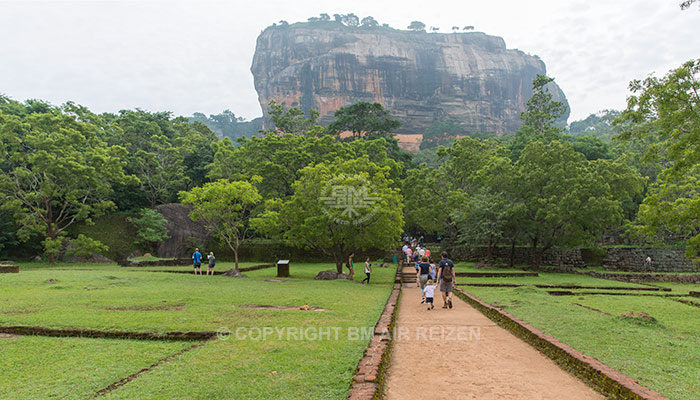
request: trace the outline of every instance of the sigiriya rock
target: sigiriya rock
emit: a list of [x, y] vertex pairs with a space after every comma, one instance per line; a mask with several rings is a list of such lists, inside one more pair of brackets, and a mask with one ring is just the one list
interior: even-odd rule
[[[271, 99], [287, 107], [297, 107], [305, 111], [312, 109], [320, 111], [320, 123], [324, 125], [332, 121], [334, 112], [339, 108], [359, 101], [378, 102], [391, 111], [391, 115], [403, 123], [398, 133], [421, 134], [436, 120], [460, 123], [466, 132], [514, 133], [522, 123], [519, 117], [532, 93], [532, 81], [537, 74], [546, 74], [545, 62], [519, 50], [507, 49], [503, 38], [476, 32], [443, 34], [397, 30], [385, 27], [349, 27], [338, 23], [328, 22], [270, 26], [259, 35], [251, 69], [265, 120], [269, 118], [267, 105]], [[550, 83], [548, 87], [555, 100], [566, 102], [565, 95], [556, 84]]]

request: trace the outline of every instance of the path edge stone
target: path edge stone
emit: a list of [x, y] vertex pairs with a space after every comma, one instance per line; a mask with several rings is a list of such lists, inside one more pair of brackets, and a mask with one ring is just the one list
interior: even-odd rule
[[[351, 389], [347, 399], [352, 400], [373, 400], [382, 398], [391, 353], [393, 332], [396, 322], [399, 301], [401, 293], [401, 283], [394, 283], [393, 289], [388, 297], [383, 311], [374, 329], [374, 333], [364, 353], [363, 357], [358, 363], [355, 375], [352, 380]], [[397, 268], [397, 276], [402, 266], [400, 262]]]
[[37, 326], [8, 326], [2, 325], [0, 328], [0, 333], [24, 336], [70, 337], [110, 339], [124, 339], [145, 340], [168, 341], [198, 341], [209, 340], [217, 337], [217, 332], [211, 331], [184, 331], [186, 332], [175, 331], [159, 333], [145, 332], [115, 331], [107, 331], [91, 329], [65, 328], [48, 328]]
[[586, 383], [590, 386], [610, 399], [621, 400], [669, 400], [661, 394], [639, 384], [633, 379], [599, 361], [593, 357], [587, 356], [553, 337], [548, 335], [510, 314], [481, 300], [459, 288], [455, 288], [455, 294], [497, 324], [534, 347], [540, 352], [552, 360], [563, 369]]

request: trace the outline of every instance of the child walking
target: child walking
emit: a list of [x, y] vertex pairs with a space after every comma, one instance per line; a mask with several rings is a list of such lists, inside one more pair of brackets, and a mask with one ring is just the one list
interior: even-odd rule
[[368, 285], [370, 283], [371, 265], [369, 262], [370, 261], [370, 257], [367, 257], [365, 263], [365, 269], [364, 269], [366, 276], [366, 278], [361, 281], [362, 285], [366, 281]]
[[424, 291], [426, 299], [426, 303], [428, 304], [428, 308], [426, 309], [430, 310], [434, 309], [433, 301], [434, 297], [434, 292], [436, 287], [433, 280], [432, 279], [428, 280], [426, 287], [425, 285]]

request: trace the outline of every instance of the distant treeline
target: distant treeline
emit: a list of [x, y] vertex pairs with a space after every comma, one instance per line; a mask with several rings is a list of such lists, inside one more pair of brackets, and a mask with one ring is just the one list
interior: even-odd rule
[[[239, 137], [235, 146], [229, 135], [242, 134], [238, 126], [247, 123], [228, 111], [217, 116], [173, 117], [171, 113], [134, 110], [97, 114], [71, 102], [59, 107], [37, 100], [19, 102], [0, 95], [0, 251], [3, 255], [19, 249], [54, 255], [64, 251], [100, 249], [100, 243], [85, 236], [71, 237], [69, 227], [112, 212], [139, 213], [145, 230], [155, 218], [142, 210], [166, 203], [180, 202], [194, 206], [194, 217], [209, 221], [209, 228], [228, 243], [239, 243], [239, 234], [278, 239], [331, 256], [338, 265], [354, 250], [395, 245], [401, 231], [438, 234], [447, 240], [468, 244], [530, 246], [534, 265], [546, 249], [593, 245], [610, 230], [621, 231], [634, 240], [684, 243], [692, 257], [700, 247], [700, 60], [688, 62], [664, 76], [632, 82], [627, 110], [606, 111], [564, 127], [557, 122], [566, 111], [564, 103], [554, 101], [546, 86], [552, 79], [539, 75], [533, 82], [533, 94], [521, 116], [523, 124], [515, 134], [498, 137], [476, 132], [460, 137], [458, 124], [442, 120], [425, 134], [434, 147], [413, 156], [400, 150], [394, 133], [400, 124], [378, 103], [356, 103], [338, 110], [331, 125], [317, 126], [318, 113], [268, 104], [273, 127], [252, 137]], [[342, 224], [339, 205], [372, 206], [372, 218]], [[337, 195], [367, 197], [373, 201], [341, 197], [331, 209], [325, 202]], [[221, 140], [208, 126], [194, 118], [213, 124], [225, 137]]]

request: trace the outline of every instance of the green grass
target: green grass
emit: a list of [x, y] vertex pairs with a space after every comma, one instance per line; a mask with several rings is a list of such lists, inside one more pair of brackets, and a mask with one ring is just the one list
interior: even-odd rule
[[85, 399], [116, 381], [149, 366], [159, 360], [188, 347], [191, 343], [99, 339], [32, 337], [23, 337], [0, 338], [0, 358], [3, 364], [0, 382], [0, 399], [35, 399], [42, 398]]
[[[267, 341], [231, 337], [227, 340], [215, 340], [158, 367], [111, 394], [115, 398], [345, 398], [357, 364], [362, 355], [369, 339], [347, 340], [347, 333], [356, 327], [372, 328], [380, 315], [393, 283], [395, 268], [374, 268], [371, 286], [345, 281], [312, 281], [318, 271], [336, 268], [329, 264], [311, 264], [293, 263], [286, 282], [267, 282], [276, 278], [276, 268], [246, 272], [247, 278], [159, 273], [102, 264], [81, 265], [61, 264], [20, 264], [21, 273], [4, 275], [0, 283], [0, 325], [33, 325], [51, 328], [78, 328], [148, 332], [218, 330], [225, 327], [231, 331], [264, 328], [338, 329], [339, 336], [314, 340], [297, 340], [293, 337], [269, 337]], [[81, 360], [81, 352], [76, 350], [74, 360], [68, 351], [61, 359], [68, 359], [65, 366], [48, 366], [30, 360], [26, 362], [32, 372], [31, 381], [47, 381], [46, 393], [55, 393], [57, 397], [72, 396], [73, 381], [91, 373], [70, 367]], [[85, 383], [87, 393], [144, 368], [130, 361], [123, 364], [124, 371], [110, 375], [97, 368]], [[114, 340], [78, 339], [97, 347], [106, 367], [112, 362], [107, 350], [108, 344], [120, 343], [139, 352], [138, 345], [152, 343]], [[278, 310], [259, 310], [242, 307], [248, 304], [301, 306], [306, 304], [330, 311]], [[12, 357], [18, 360], [23, 348], [33, 346], [28, 342], [18, 341]], [[56, 381], [54, 368], [60, 369], [65, 376]], [[216, 269], [229, 269], [233, 264], [219, 263]], [[364, 273], [355, 273], [355, 282], [364, 278]], [[5, 382], [6, 372], [1, 372], [0, 380]], [[0, 398], [25, 398], [12, 395]], [[50, 342], [57, 339], [41, 338]]]
[[559, 273], [552, 273], [538, 272], [539, 276], [519, 277], [503, 277], [493, 278], [495, 277], [481, 278], [457, 277], [458, 283], [480, 283], [525, 284], [533, 285], [537, 284], [550, 285], [574, 285], [587, 286], [610, 287], [634, 287], [645, 286], [638, 283], [631, 283], [609, 280], [594, 278], [590, 276], [586, 275]]
[[[684, 399], [697, 398], [700, 388], [700, 308], [679, 303], [668, 298], [632, 296], [549, 296], [546, 289], [527, 286], [514, 288], [462, 287], [468, 292], [487, 302], [499, 307], [587, 355], [592, 356], [635, 379], [641, 384], [649, 387], [672, 399]], [[597, 279], [585, 275], [540, 273], [540, 278], [483, 278], [470, 281], [513, 283], [572, 284], [596, 286], [637, 286], [620, 282]], [[689, 290], [700, 290], [700, 285], [688, 285], [665, 283], [659, 285], [672, 288], [674, 293], [685, 293]], [[629, 312], [649, 314], [651, 318], [620, 316]], [[603, 313], [575, 305], [574, 303], [597, 309]]]

